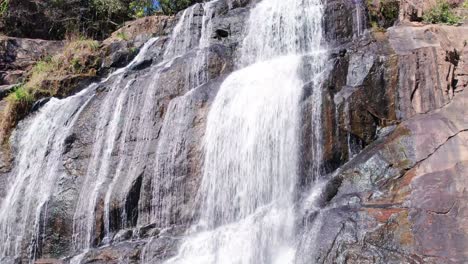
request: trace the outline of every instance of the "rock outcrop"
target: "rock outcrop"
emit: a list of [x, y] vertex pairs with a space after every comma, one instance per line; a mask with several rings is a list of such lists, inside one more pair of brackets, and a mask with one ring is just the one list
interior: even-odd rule
[[34, 64], [39, 60], [48, 56], [52, 56], [60, 52], [63, 48], [64, 43], [61, 41], [49, 41], [37, 39], [29, 39], [0, 36], [0, 85], [9, 85], [21, 82], [25, 77], [26, 72], [31, 69]]
[[[466, 43], [460, 36], [468, 36], [468, 26], [424, 25], [408, 21], [418, 21], [424, 11], [431, 7], [430, 1], [402, 1], [400, 8], [405, 21], [389, 28], [386, 32], [372, 31], [352, 39], [351, 32], [357, 31], [345, 28], [337, 33], [332, 32], [332, 36], [344, 36], [344, 42], [335, 41], [335, 57], [331, 64], [335, 66], [325, 87], [331, 93], [324, 110], [327, 124], [325, 150], [330, 161], [325, 171], [329, 172], [330, 181], [323, 194], [324, 204], [320, 211], [311, 213], [306, 220], [313, 223], [317, 247], [301, 247], [302, 252], [310, 252], [310, 260], [315, 263], [465, 263], [468, 258], [466, 254], [466, 245], [468, 238], [467, 210], [464, 204], [466, 200], [467, 124], [466, 61]], [[355, 7], [349, 6], [337, 13], [341, 16], [350, 17], [356, 14]], [[345, 110], [334, 111], [334, 104], [346, 106]], [[409, 7], [414, 8], [411, 19], [407, 16]], [[339, 164], [344, 160], [349, 160], [345, 165]]]

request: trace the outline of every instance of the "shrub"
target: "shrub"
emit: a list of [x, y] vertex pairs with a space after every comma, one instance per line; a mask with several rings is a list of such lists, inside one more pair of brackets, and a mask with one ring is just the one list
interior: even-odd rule
[[26, 88], [24, 85], [17, 85], [19, 86], [15, 87], [13, 92], [8, 95], [7, 100], [10, 102], [15, 102], [27, 104], [31, 103], [34, 101], [34, 97], [32, 95]]
[[372, 27], [376, 29], [383, 30], [394, 25], [397, 20], [399, 15], [399, 11], [400, 3], [395, 0], [379, 0], [377, 3], [371, 0], [367, 0], [367, 5], [369, 12], [369, 16], [370, 22]]
[[0, 17], [4, 15], [8, 10], [9, 4], [9, 0], [3, 0], [0, 4]]
[[130, 11], [133, 18], [139, 18], [152, 15], [159, 9], [159, 2], [154, 0], [140, 0], [136, 1], [132, 1], [129, 6]]
[[122, 40], [127, 41], [128, 39], [127, 34], [126, 36], [125, 32], [119, 32], [116, 34], [117, 38], [118, 38]]
[[452, 6], [444, 0], [440, 0], [432, 9], [425, 13], [422, 20], [428, 23], [437, 24], [439, 23], [452, 25], [457, 24], [459, 23], [461, 19], [456, 15], [454, 14]]
[[174, 14], [184, 9], [197, 2], [201, 2], [201, 0], [160, 0], [160, 6], [164, 14], [168, 14], [169, 15]]

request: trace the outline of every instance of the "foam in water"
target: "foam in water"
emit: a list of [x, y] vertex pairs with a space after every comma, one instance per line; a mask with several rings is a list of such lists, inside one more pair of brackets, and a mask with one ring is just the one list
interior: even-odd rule
[[[247, 34], [244, 40], [239, 65], [242, 69], [230, 75], [222, 85], [209, 113], [204, 143], [205, 153], [203, 180], [199, 192], [201, 209], [199, 221], [191, 228], [192, 232], [181, 245], [178, 255], [167, 261], [171, 263], [293, 263], [296, 255], [294, 194], [296, 190], [299, 147], [300, 100], [305, 82], [299, 73], [305, 55], [312, 54], [312, 80], [315, 90], [320, 90], [315, 75], [320, 75], [321, 63], [320, 49], [322, 9], [321, 0], [299, 1], [263, 0], [251, 12]], [[315, 110], [320, 109], [321, 93], [316, 91]], [[319, 118], [321, 114], [317, 113], [313, 116]]]

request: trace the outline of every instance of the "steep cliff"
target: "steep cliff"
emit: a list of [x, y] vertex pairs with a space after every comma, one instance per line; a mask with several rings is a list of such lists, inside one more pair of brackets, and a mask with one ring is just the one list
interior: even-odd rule
[[[12, 137], [12, 163], [0, 177], [0, 259], [2, 263], [127, 263], [155, 263], [206, 260], [194, 258], [193, 253], [244, 248], [244, 257], [254, 252], [259, 262], [269, 263], [276, 252], [255, 252], [254, 247], [280, 249], [278, 260], [288, 262], [292, 256], [296, 263], [466, 263], [468, 234], [466, 195], [468, 168], [468, 66], [467, 25], [429, 25], [421, 23], [422, 16], [436, 2], [411, 0], [391, 1], [391, 12], [381, 6], [382, 1], [306, 1], [310, 6], [293, 9], [259, 8], [262, 1], [236, 0], [220, 0], [191, 6], [174, 17], [151, 17], [128, 24], [100, 45], [100, 81], [80, 84], [60, 99], [52, 99], [19, 123]], [[25, 71], [39, 55], [35, 52], [26, 59], [9, 54], [29, 54], [23, 50], [8, 48], [0, 61], [0, 69]], [[273, 95], [266, 90], [248, 90], [275, 86], [291, 88], [299, 87], [297, 96], [277, 90]], [[27, 43], [20, 46], [36, 47], [41, 41], [8, 39], [7, 43]], [[223, 260], [250, 262], [241, 256], [228, 255]], [[227, 237], [235, 242], [256, 241], [255, 245], [228, 244]], [[253, 195], [249, 201], [242, 200], [235, 192]], [[299, 28], [286, 26], [300, 19], [305, 21]], [[199, 244], [210, 245], [214, 238], [218, 244], [212, 248], [198, 248]], [[283, 250], [289, 239], [293, 241], [294, 251]], [[298, 137], [286, 132], [297, 126]], [[243, 141], [249, 133], [255, 134], [252, 141]], [[51, 44], [61, 48], [61, 43], [48, 42], [43, 51]], [[269, 23], [284, 25], [275, 31]], [[294, 38], [304, 32], [309, 38]], [[293, 238], [285, 234], [292, 227]], [[233, 100], [244, 107], [235, 108]], [[238, 174], [245, 176], [236, 182]], [[262, 157], [276, 157], [267, 161]]]

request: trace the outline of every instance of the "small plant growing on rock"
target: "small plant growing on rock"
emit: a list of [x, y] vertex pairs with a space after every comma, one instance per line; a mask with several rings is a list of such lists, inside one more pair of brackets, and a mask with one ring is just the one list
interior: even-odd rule
[[30, 110], [34, 102], [42, 98], [53, 96], [65, 96], [70, 94], [79, 82], [84, 78], [96, 75], [96, 70], [99, 66], [100, 58], [99, 42], [79, 37], [74, 40], [70, 40], [62, 52], [52, 57], [46, 57], [36, 63], [36, 64], [30, 71], [26, 82], [16, 87], [7, 98], [7, 105], [1, 114], [0, 133], [0, 138], [5, 142], [0, 142], [4, 147], [13, 127], [15, 126], [17, 122], [26, 116]]
[[377, 0], [379, 1], [368, 0], [367, 5], [369, 13], [369, 17], [372, 28], [377, 29], [380, 31], [384, 31], [385, 29], [394, 25], [398, 18], [399, 14], [399, 9], [400, 3], [395, 0]]
[[0, 17], [4, 15], [8, 10], [9, 4], [9, 0], [3, 0], [0, 4]]
[[128, 39], [127, 34], [126, 36], [125, 32], [124, 32], [120, 31], [122, 32], [117, 32], [116, 37], [122, 40], [127, 41]]
[[430, 10], [425, 14], [424, 13], [423, 19], [426, 23], [439, 24], [439, 23], [444, 24], [454, 25], [459, 23], [461, 19], [456, 15], [454, 14], [452, 6], [447, 2], [442, 0], [438, 1], [437, 5]]
[[26, 89], [24, 85], [19, 85], [15, 87], [13, 92], [7, 97], [7, 100], [12, 102], [19, 103], [29, 103], [34, 101], [34, 99], [30, 92]]

